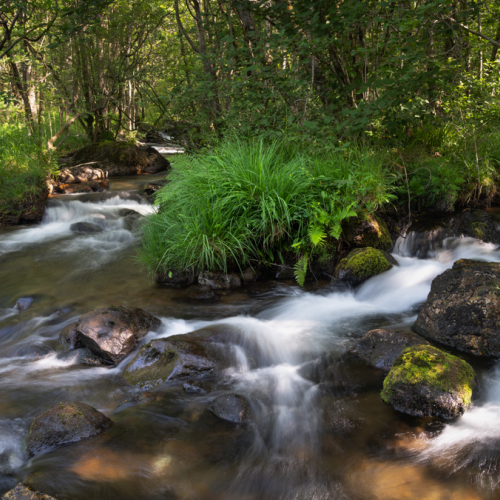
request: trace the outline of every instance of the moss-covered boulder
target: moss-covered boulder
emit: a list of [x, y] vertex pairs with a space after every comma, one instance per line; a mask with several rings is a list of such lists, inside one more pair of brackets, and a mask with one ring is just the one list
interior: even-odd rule
[[428, 345], [429, 343], [423, 338], [412, 332], [401, 330], [374, 329], [370, 331], [359, 341], [355, 347], [348, 352], [348, 356], [362, 361], [369, 365], [387, 372], [390, 370], [394, 362], [400, 355], [405, 348], [415, 345]]
[[348, 282], [353, 285], [357, 285], [365, 281], [369, 278], [391, 269], [397, 263], [393, 257], [389, 254], [380, 250], [373, 248], [364, 248], [351, 251], [345, 258], [341, 260], [334, 272], [334, 277]]
[[29, 435], [26, 441], [28, 452], [32, 456], [45, 450], [66, 443], [74, 442], [100, 433], [111, 426], [113, 422], [103, 414], [98, 411], [94, 408], [81, 402], [72, 402], [68, 403], [62, 403], [36, 417], [31, 426]]
[[395, 361], [383, 384], [381, 395], [383, 401], [392, 406], [397, 410], [407, 414], [420, 417], [425, 416], [432, 416], [451, 419], [461, 416], [469, 406], [475, 385], [475, 375], [471, 366], [462, 359], [444, 352], [432, 346], [421, 345], [407, 348], [402, 353]]
[[[117, 141], [102, 141], [102, 142], [85, 147], [75, 152], [72, 158], [72, 165], [62, 170], [58, 180], [66, 183], [87, 181], [102, 178], [101, 172], [106, 177], [146, 173], [153, 174], [170, 169], [170, 164], [155, 148], [140, 148], [134, 144]], [[83, 176], [82, 168], [93, 170]]]
[[389, 230], [385, 222], [377, 215], [364, 212], [359, 217], [352, 217], [343, 223], [342, 238], [349, 244], [350, 248], [358, 248], [371, 247], [387, 251], [391, 249], [393, 245]]
[[1, 498], [3, 500], [57, 500], [53, 497], [48, 495], [34, 490], [28, 486], [24, 485], [23, 483], [19, 483], [15, 488], [4, 494]]
[[123, 372], [124, 379], [129, 383], [145, 389], [149, 389], [170, 380], [193, 378], [196, 379], [215, 376], [218, 371], [229, 366], [229, 361], [224, 348], [217, 347], [214, 343], [199, 339], [191, 339], [184, 336], [177, 336], [169, 338], [155, 339], [143, 346], [125, 368]]
[[435, 278], [432, 283], [430, 292], [413, 328], [419, 334], [425, 337], [456, 349], [479, 356], [500, 358], [500, 263], [484, 262], [465, 259], [456, 261], [453, 267]]

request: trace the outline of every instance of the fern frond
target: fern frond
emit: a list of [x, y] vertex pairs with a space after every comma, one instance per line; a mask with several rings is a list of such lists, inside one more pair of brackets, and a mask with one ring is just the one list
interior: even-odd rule
[[308, 260], [309, 260], [307, 255], [305, 255], [301, 257], [301, 258], [294, 266], [294, 272], [295, 278], [298, 284], [302, 287], [304, 285], [306, 277], [308, 264]]

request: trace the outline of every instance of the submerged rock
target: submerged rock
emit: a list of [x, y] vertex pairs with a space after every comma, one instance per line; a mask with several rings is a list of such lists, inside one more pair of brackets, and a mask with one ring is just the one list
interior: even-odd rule
[[214, 290], [210, 286], [202, 285], [194, 285], [189, 287], [187, 291], [187, 298], [195, 300], [209, 300], [215, 298], [215, 294]]
[[183, 389], [186, 393], [191, 394], [203, 394], [206, 392], [203, 385], [201, 381], [191, 380], [190, 380], [183, 384]]
[[72, 232], [79, 233], [94, 233], [103, 232], [103, 228], [98, 225], [94, 223], [88, 222], [78, 222], [70, 225], [70, 229]]
[[370, 247], [379, 249], [384, 251], [388, 251], [393, 247], [391, 236], [386, 224], [380, 217], [374, 214], [370, 214], [365, 212], [359, 216], [349, 218], [343, 225], [342, 238], [349, 244], [350, 248], [357, 248]]
[[371, 366], [386, 371], [390, 370], [395, 360], [402, 352], [406, 348], [415, 345], [428, 345], [427, 341], [415, 333], [399, 330], [374, 329], [370, 331], [359, 341], [355, 347], [348, 352], [349, 355], [361, 360]]
[[157, 329], [161, 324], [160, 320], [140, 308], [132, 309], [121, 307], [110, 306], [110, 307], [89, 312], [81, 317], [74, 327], [76, 334], [76, 341], [84, 345], [94, 354], [111, 363], [116, 364], [136, 347], [137, 341], [145, 336], [151, 330]]
[[434, 279], [426, 302], [420, 312], [413, 328], [418, 334], [459, 350], [479, 356], [494, 357], [500, 357], [500, 263], [492, 263], [461, 259], [456, 262], [453, 267]]
[[243, 423], [249, 420], [250, 414], [250, 405], [247, 399], [239, 394], [232, 393], [221, 395], [215, 398], [209, 406], [209, 410], [220, 419], [234, 423]]
[[228, 289], [241, 287], [241, 278], [237, 274], [231, 273], [214, 272], [206, 271], [202, 271], [198, 276], [198, 284], [203, 286], [207, 286], [215, 290], [222, 289]]
[[358, 285], [365, 281], [371, 277], [377, 275], [390, 269], [397, 264], [396, 260], [389, 254], [380, 250], [373, 248], [360, 248], [352, 251], [343, 259], [340, 262], [335, 270], [334, 277], [342, 280], [354, 285]]
[[429, 345], [407, 347], [396, 360], [384, 381], [381, 397], [384, 402], [392, 406], [397, 410], [415, 416], [433, 416], [451, 419], [461, 416], [469, 406], [475, 385], [475, 375], [471, 366], [463, 360]]
[[1, 498], [3, 500], [57, 500], [53, 497], [48, 495], [34, 490], [28, 486], [24, 485], [23, 483], [19, 483], [15, 488], [4, 494]]
[[16, 302], [13, 308], [20, 312], [24, 311], [29, 308], [35, 299], [34, 297], [28, 297], [30, 296], [26, 297], [20, 297]]
[[74, 442], [100, 433], [111, 426], [113, 422], [107, 417], [92, 407], [80, 402], [72, 402], [68, 403], [62, 403], [36, 417], [31, 426], [29, 435], [26, 441], [28, 452], [32, 456], [45, 450], [46, 449], [66, 443]]
[[148, 389], [161, 384], [168, 380], [191, 378], [201, 378], [213, 376], [221, 369], [229, 366], [228, 358], [224, 351], [211, 343], [200, 339], [184, 339], [182, 335], [169, 338], [155, 339], [143, 346], [125, 368], [122, 375], [128, 383]]

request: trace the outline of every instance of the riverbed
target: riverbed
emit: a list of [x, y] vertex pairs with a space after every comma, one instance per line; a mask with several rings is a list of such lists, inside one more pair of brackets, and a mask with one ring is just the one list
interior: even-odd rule
[[[137, 261], [138, 238], [124, 209], [146, 215], [155, 210], [137, 192], [145, 177], [110, 178], [110, 192], [52, 197], [40, 225], [0, 229], [0, 495], [21, 481], [60, 499], [215, 499], [230, 500], [289, 499], [500, 499], [500, 370], [496, 363], [465, 358], [476, 368], [482, 392], [467, 413], [455, 423], [401, 415], [380, 400], [383, 373], [342, 362], [342, 355], [373, 328], [410, 328], [428, 294], [432, 280], [461, 257], [500, 262], [500, 252], [495, 245], [468, 238], [447, 240], [425, 260], [411, 256], [416, 252], [399, 240], [394, 256], [399, 265], [351, 291], [325, 282], [311, 284], [302, 289], [292, 282], [253, 283], [235, 291], [221, 292], [212, 300], [191, 300], [183, 290], [158, 287]], [[169, 382], [148, 393], [127, 385], [120, 375], [129, 358], [112, 368], [79, 365], [74, 351], [61, 351], [59, 336], [64, 327], [89, 310], [114, 305], [142, 308], [160, 318], [163, 324], [143, 341], [191, 332], [208, 326], [229, 325], [266, 354], [257, 360], [240, 348], [235, 365], [225, 371], [223, 378], [205, 381], [205, 394], [186, 394], [180, 382]], [[33, 417], [61, 402], [85, 402], [109, 416], [116, 424], [99, 436], [56, 448], [30, 459], [24, 443]], [[219, 420], [206, 410], [215, 395], [233, 391], [248, 397], [252, 408], [252, 422], [241, 427]], [[329, 352], [329, 379], [319, 382], [306, 375], [308, 363]], [[100, 225], [102, 232], [74, 234], [69, 227], [78, 221]], [[21, 311], [13, 306], [20, 297], [29, 298], [29, 307]], [[148, 181], [163, 178], [160, 174], [146, 177]]]

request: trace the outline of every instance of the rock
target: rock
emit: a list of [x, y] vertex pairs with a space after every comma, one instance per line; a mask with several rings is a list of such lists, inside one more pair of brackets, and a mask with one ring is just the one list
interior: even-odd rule
[[79, 338], [77, 334], [76, 327], [77, 322], [73, 322], [65, 326], [60, 335], [59, 336], [59, 342], [62, 349], [71, 349], [71, 350], [80, 348], [84, 347], [84, 345]]
[[102, 228], [98, 225], [94, 223], [88, 222], [78, 222], [70, 225], [70, 229], [72, 232], [79, 233], [94, 233], [103, 232], [103, 228]]
[[434, 214], [414, 220], [405, 238], [398, 238], [398, 250], [400, 254], [407, 256], [416, 256], [420, 258], [426, 258], [433, 252], [442, 248], [448, 244], [454, 244], [445, 239], [450, 238], [472, 237], [487, 242], [500, 244], [500, 225], [489, 213], [483, 210], [467, 210], [461, 213], [450, 215]]
[[36, 417], [31, 426], [29, 435], [26, 441], [27, 448], [30, 456], [40, 453], [46, 449], [66, 443], [74, 442], [100, 433], [112, 425], [112, 421], [94, 408], [81, 402], [71, 402], [69, 403], [62, 403]]
[[259, 277], [259, 274], [257, 270], [251, 267], [248, 267], [241, 272], [241, 278], [243, 282], [248, 283], [256, 281]]
[[125, 209], [119, 209], [118, 212], [117, 212], [120, 217], [125, 217], [133, 215], [134, 216], [140, 216], [141, 218], [141, 214], [135, 210], [129, 209], [123, 208]]
[[428, 345], [427, 341], [414, 333], [400, 330], [393, 330], [377, 329], [370, 331], [359, 341], [355, 347], [348, 352], [349, 355], [361, 360], [371, 366], [386, 371], [390, 370], [395, 360], [405, 348], [415, 345]]
[[371, 277], [377, 275], [390, 269], [397, 263], [393, 257], [389, 254], [380, 250], [371, 247], [356, 249], [350, 252], [345, 258], [341, 260], [334, 272], [334, 277], [341, 280], [348, 282], [353, 285], [358, 285], [365, 281]]
[[123, 225], [124, 229], [125, 229], [132, 232], [136, 231], [141, 225], [143, 217], [139, 214], [131, 214], [123, 218]]
[[365, 212], [359, 216], [349, 218], [343, 225], [342, 238], [349, 244], [350, 248], [357, 248], [370, 247], [379, 249], [384, 251], [388, 251], [393, 247], [391, 236], [386, 224], [380, 217], [374, 214], [369, 214]]
[[19, 312], [20, 312], [24, 311], [30, 307], [34, 300], [34, 297], [22, 297], [18, 299], [17, 298], [16, 304], [15, 302], [14, 309], [15, 309]]
[[232, 273], [229, 274], [220, 272], [216, 272], [202, 271], [198, 276], [198, 284], [203, 286], [207, 286], [215, 290], [222, 289], [228, 289], [241, 287], [241, 281], [240, 277], [236, 274]]
[[57, 500], [53, 497], [39, 492], [34, 490], [28, 486], [24, 485], [23, 483], [19, 483], [15, 488], [6, 493], [2, 496], [2, 500]]
[[101, 163], [93, 161], [88, 163], [83, 163], [75, 166], [62, 169], [57, 177], [57, 182], [65, 184], [69, 184], [103, 180], [107, 177], [107, 173], [100, 167], [102, 167]]
[[151, 330], [157, 329], [161, 324], [160, 320], [143, 310], [138, 308], [132, 310], [121, 307], [110, 306], [110, 307], [89, 312], [81, 317], [75, 326], [77, 340], [89, 349], [92, 353], [110, 363], [116, 364], [136, 347], [137, 341], [145, 336]]
[[194, 285], [190, 286], [187, 292], [187, 298], [195, 300], [209, 300], [215, 297], [214, 289], [209, 286], [203, 285]]
[[[104, 141], [97, 144], [87, 146], [77, 151], [73, 156], [72, 161], [74, 166], [63, 170], [74, 176], [75, 181], [59, 179], [62, 182], [76, 182], [78, 177], [74, 174], [83, 166], [89, 167], [92, 165], [103, 172], [104, 176], [115, 176], [132, 175], [144, 173], [152, 174], [164, 171], [170, 168], [170, 163], [152, 147], [142, 149], [135, 145], [127, 142], [113, 141]], [[98, 180], [94, 178], [87, 178], [84, 180]]]
[[219, 349], [211, 343], [198, 339], [184, 339], [184, 336], [156, 339], [143, 346], [125, 368], [122, 375], [128, 383], [148, 389], [161, 384], [168, 380], [191, 378], [202, 378], [216, 375], [219, 370], [228, 367], [229, 363], [223, 349]]
[[412, 329], [424, 337], [454, 348], [477, 356], [500, 357], [500, 263], [490, 263], [464, 259], [456, 261], [453, 267], [435, 278], [432, 283], [430, 293]]
[[184, 382], [183, 388], [186, 393], [191, 394], [203, 394], [206, 392], [203, 385], [200, 381], [190, 380], [185, 383]]
[[247, 399], [243, 396], [233, 393], [221, 395], [215, 398], [209, 406], [209, 410], [220, 419], [234, 423], [243, 423], [248, 421], [250, 417], [250, 405]]
[[79, 365], [92, 366], [109, 366], [108, 363], [101, 358], [93, 354], [89, 349], [85, 348], [79, 348], [75, 350], [67, 350], [58, 354], [58, 359], [67, 360], [71, 360], [75, 362]]
[[197, 281], [197, 275], [193, 273], [190, 269], [182, 271], [171, 270], [156, 275], [156, 283], [162, 286], [177, 287], [183, 287], [195, 284]]
[[470, 404], [475, 384], [475, 375], [471, 366], [463, 360], [429, 345], [421, 345], [406, 348], [396, 360], [384, 381], [381, 397], [384, 402], [392, 406], [397, 410], [417, 417], [430, 416], [452, 419], [461, 416]]
[[109, 189], [109, 183], [105, 181], [97, 181], [74, 183], [64, 183], [60, 182], [52, 181], [51, 186], [53, 193], [62, 194], [73, 194], [82, 193], [99, 192], [103, 192]]
[[143, 195], [152, 203], [155, 201], [155, 196], [158, 191], [168, 183], [172, 181], [166, 179], [164, 180], [157, 181], [144, 184], [139, 190], [139, 193]]

